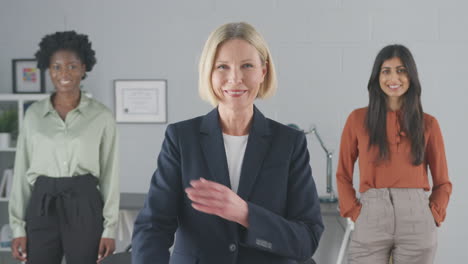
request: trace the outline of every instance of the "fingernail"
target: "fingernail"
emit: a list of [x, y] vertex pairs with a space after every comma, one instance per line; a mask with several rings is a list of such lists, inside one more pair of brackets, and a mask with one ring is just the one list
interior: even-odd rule
[[98, 259], [101, 259], [102, 256], [100, 255], [98, 255]]

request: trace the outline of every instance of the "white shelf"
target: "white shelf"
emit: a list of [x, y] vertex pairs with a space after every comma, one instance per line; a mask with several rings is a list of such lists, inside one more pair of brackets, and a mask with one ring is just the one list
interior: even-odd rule
[[15, 152], [16, 150], [16, 148], [12, 147], [8, 147], [10, 148], [0, 148], [0, 152]]
[[[50, 94], [16, 94], [0, 93], [0, 106], [7, 106], [10, 110], [16, 108], [17, 112], [18, 120], [18, 130], [22, 129], [22, 126], [24, 115], [26, 109], [32, 102], [41, 100], [50, 96]], [[0, 210], [1, 220], [0, 226], [8, 222], [8, 210], [9, 198], [2, 197], [0, 200]], [[0, 159], [2, 159], [0, 168], [0, 172], [12, 164], [7, 164], [2, 160], [6, 157], [11, 158], [10, 156], [15, 154], [16, 148], [14, 147], [9, 147], [7, 148], [0, 148]], [[6, 255], [11, 253], [11, 249], [7, 247], [0, 247], [0, 263], [3, 264], [3, 260], [6, 260]], [[8, 263], [21, 263], [19, 262], [13, 262], [9, 261]], [[9, 145], [14, 146], [14, 144]]]
[[36, 101], [45, 98], [51, 94], [16, 94], [4, 93], [0, 93], [0, 101], [17, 101], [21, 100], [26, 101]]
[[[18, 129], [21, 129], [24, 116], [25, 107], [26, 107], [25, 103], [31, 102], [38, 101], [48, 97], [51, 94], [16, 94], [4, 93], [0, 93], [0, 105], [3, 104], [16, 104], [18, 120]], [[1, 148], [0, 152], [16, 152], [15, 148]]]

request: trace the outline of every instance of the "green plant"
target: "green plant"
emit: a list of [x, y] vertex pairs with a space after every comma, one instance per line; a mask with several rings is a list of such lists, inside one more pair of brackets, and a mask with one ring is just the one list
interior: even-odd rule
[[17, 127], [18, 121], [18, 115], [16, 110], [11, 109], [9, 110], [4, 110], [0, 112], [0, 133], [14, 133], [19, 128]]

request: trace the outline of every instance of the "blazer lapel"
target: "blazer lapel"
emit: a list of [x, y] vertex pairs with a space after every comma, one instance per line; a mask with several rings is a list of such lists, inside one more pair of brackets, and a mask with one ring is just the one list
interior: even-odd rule
[[201, 145], [204, 155], [205, 161], [211, 173], [211, 177], [205, 177], [207, 178], [231, 188], [226, 156], [222, 134], [219, 122], [219, 116], [217, 108], [214, 108], [211, 112], [204, 116], [200, 127], [201, 139]]
[[266, 119], [260, 111], [254, 106], [254, 115], [251, 129], [250, 129], [248, 141], [242, 165], [238, 194], [242, 199], [247, 200], [251, 192], [257, 176], [259, 173], [265, 157], [269, 149], [271, 140], [270, 135], [270, 131]]

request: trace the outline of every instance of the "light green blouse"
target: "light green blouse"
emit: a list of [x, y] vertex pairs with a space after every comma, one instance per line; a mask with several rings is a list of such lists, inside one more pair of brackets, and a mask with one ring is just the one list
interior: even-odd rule
[[104, 229], [102, 237], [115, 238], [118, 218], [119, 200], [119, 175], [117, 137], [116, 127], [113, 115], [107, 107], [82, 93], [78, 107], [68, 113], [64, 122], [52, 106], [50, 97], [34, 103], [28, 108], [24, 118], [24, 122], [18, 140], [14, 171], [13, 183], [9, 205], [10, 224], [13, 231], [13, 238], [26, 236], [25, 225], [26, 209], [29, 203], [32, 188], [38, 176], [61, 177], [67, 177], [81, 175], [90, 173], [99, 179], [99, 187], [104, 203], [103, 213], [104, 221]]

